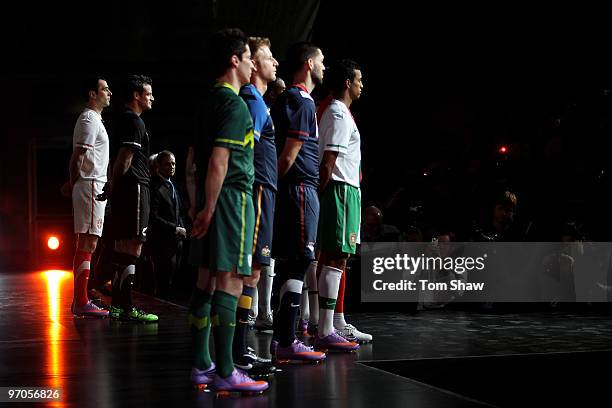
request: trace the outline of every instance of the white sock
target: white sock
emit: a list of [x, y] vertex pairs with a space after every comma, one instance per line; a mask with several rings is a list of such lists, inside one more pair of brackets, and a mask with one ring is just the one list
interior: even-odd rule
[[249, 314], [251, 316], [256, 319], [258, 315], [258, 308], [259, 310], [258, 303], [258, 289], [256, 286], [252, 297], [252, 299], [251, 308]]
[[342, 330], [347, 324], [344, 317], [344, 313], [334, 313], [333, 318], [333, 323], [334, 327], [338, 330]]
[[300, 308], [301, 314], [300, 318], [303, 320], [307, 320], [308, 321], [310, 316], [309, 295], [308, 288], [304, 287], [303, 288], [301, 297]]
[[319, 317], [318, 286], [317, 282], [316, 273], [318, 262], [316, 261], [312, 261], [307, 270], [306, 277], [306, 286], [310, 289], [308, 290], [309, 306], [309, 322], [314, 325], [317, 325], [319, 322]]
[[321, 268], [321, 273], [319, 281], [320, 311], [320, 317], [319, 321], [318, 334], [321, 339], [333, 333], [335, 316], [334, 310], [343, 271], [340, 269], [325, 265]]
[[272, 313], [271, 306], [271, 300], [273, 284], [274, 275], [274, 259], [270, 259], [270, 266], [262, 266], [261, 276], [257, 286], [258, 290], [262, 295], [258, 297], [258, 302], [259, 314], [266, 316]]

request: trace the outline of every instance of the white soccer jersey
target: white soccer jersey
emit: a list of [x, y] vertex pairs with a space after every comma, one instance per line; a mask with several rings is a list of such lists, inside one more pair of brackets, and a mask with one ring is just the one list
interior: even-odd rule
[[319, 160], [321, 163], [325, 151], [336, 151], [338, 154], [332, 174], [332, 180], [344, 182], [353, 186], [359, 188], [360, 184], [360, 164], [361, 160], [360, 141], [360, 134], [355, 122], [348, 108], [343, 102], [334, 99], [323, 113], [319, 125], [320, 136], [319, 145]]
[[102, 116], [92, 109], [86, 108], [79, 117], [76, 123], [73, 134], [73, 148], [80, 147], [86, 149], [85, 156], [80, 171], [80, 178], [84, 180], [91, 180], [103, 182], [107, 182], [107, 169], [109, 161], [109, 138], [102, 120]]

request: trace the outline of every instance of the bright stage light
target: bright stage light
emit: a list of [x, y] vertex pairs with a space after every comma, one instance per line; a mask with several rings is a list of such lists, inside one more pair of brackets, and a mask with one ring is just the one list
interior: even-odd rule
[[60, 243], [59, 239], [55, 236], [50, 236], [47, 241], [47, 245], [49, 249], [53, 250], [57, 250], [59, 248], [60, 244]]

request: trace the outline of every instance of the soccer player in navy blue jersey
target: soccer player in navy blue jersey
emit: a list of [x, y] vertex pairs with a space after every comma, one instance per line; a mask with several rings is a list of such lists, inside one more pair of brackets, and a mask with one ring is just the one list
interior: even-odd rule
[[319, 211], [319, 202], [317, 192], [319, 179], [318, 136], [315, 102], [310, 94], [316, 86], [322, 83], [325, 68], [323, 64], [324, 56], [319, 48], [310, 43], [303, 42], [294, 45], [289, 49], [286, 60], [293, 82], [278, 98], [272, 109], [272, 115], [279, 140], [284, 146], [278, 160], [279, 192], [277, 210], [281, 212], [282, 227], [277, 229], [280, 235], [276, 241], [284, 243], [281, 252], [289, 260], [289, 271], [280, 291], [280, 304], [277, 316], [274, 320], [274, 339], [279, 342], [277, 347], [270, 347], [278, 359], [320, 361], [326, 357], [324, 353], [315, 351], [298, 340], [295, 335], [295, 322], [302, 292], [304, 276], [315, 260], [315, 249]]

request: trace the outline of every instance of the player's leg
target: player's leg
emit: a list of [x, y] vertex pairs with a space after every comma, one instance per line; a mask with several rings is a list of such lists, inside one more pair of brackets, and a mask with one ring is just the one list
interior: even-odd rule
[[72, 193], [74, 216], [74, 225], [77, 236], [76, 248], [73, 263], [74, 289], [72, 307], [72, 313], [76, 316], [89, 316], [104, 317], [108, 316], [108, 312], [92, 303], [88, 298], [87, 289], [91, 266], [92, 255], [95, 250], [99, 238], [102, 234], [106, 202], [99, 201], [94, 198], [101, 192], [103, 183], [99, 183], [95, 181], [80, 180], [74, 185]]
[[341, 351], [353, 351], [359, 347], [357, 343], [349, 341], [338, 334], [333, 325], [334, 310], [337, 302], [339, 288], [347, 256], [343, 250], [344, 234], [346, 230], [346, 192], [341, 183], [331, 183], [321, 196], [321, 212], [319, 222], [319, 245], [323, 264], [318, 280], [320, 315], [318, 331], [314, 346], [318, 349], [327, 349]]
[[111, 311], [111, 317], [126, 320], [145, 322], [154, 322], [158, 321], [158, 316], [144, 311], [135, 307], [132, 302], [132, 290], [136, 269], [136, 263], [141, 254], [143, 244], [146, 240], [146, 231], [148, 227], [149, 211], [149, 191], [147, 187], [138, 184], [127, 187], [117, 198], [113, 197], [115, 210], [125, 204], [125, 208], [118, 217], [113, 216], [113, 230], [117, 232], [113, 262], [115, 269], [113, 281], [113, 293]]
[[233, 341], [236, 324], [236, 313], [241, 299], [243, 308], [247, 315], [250, 305], [243, 296], [243, 278], [252, 276], [251, 268], [254, 222], [254, 215], [252, 197], [244, 192], [227, 188], [222, 190], [219, 196], [213, 222], [211, 226], [211, 269], [216, 271], [216, 287], [212, 301], [211, 318], [214, 335], [216, 360], [216, 374], [213, 381], [213, 385], [217, 391], [262, 391], [268, 388], [268, 383], [264, 381], [254, 381], [234, 367], [233, 354]]
[[[359, 234], [361, 210], [361, 199], [359, 189], [347, 184], [342, 184], [343, 194], [345, 198], [345, 208], [346, 212], [344, 232], [342, 236], [342, 246], [341, 251], [349, 256], [356, 253], [356, 247], [359, 242]], [[346, 282], [347, 277], [346, 270], [346, 258], [339, 266], [343, 269], [342, 280], [340, 284], [334, 319], [334, 326], [340, 334], [349, 339], [354, 339], [361, 343], [366, 343], [372, 341], [373, 335], [358, 330], [355, 326], [346, 322], [344, 314], [344, 302]]]
[[299, 360], [320, 361], [325, 358], [325, 354], [313, 350], [295, 338], [295, 324], [301, 296], [304, 278], [308, 269], [315, 260], [315, 244], [319, 211], [318, 197], [315, 189], [303, 184], [291, 186], [289, 193], [291, 197], [290, 203], [292, 207], [293, 217], [297, 222], [291, 222], [294, 226], [292, 233], [294, 241], [292, 242], [294, 250], [288, 278], [281, 287], [279, 312], [278, 317], [279, 321], [274, 329], [278, 328], [278, 346], [276, 350], [276, 358], [280, 360]]

